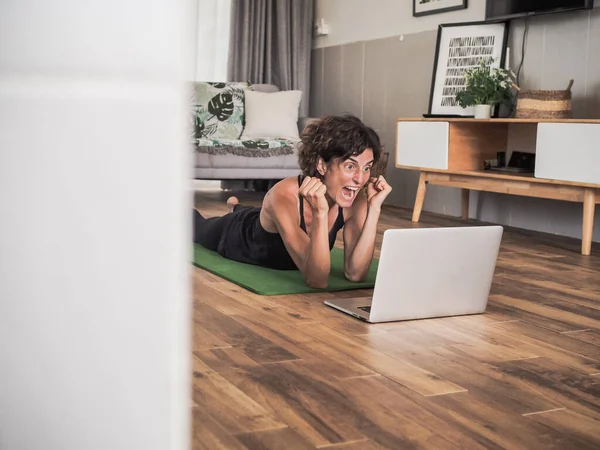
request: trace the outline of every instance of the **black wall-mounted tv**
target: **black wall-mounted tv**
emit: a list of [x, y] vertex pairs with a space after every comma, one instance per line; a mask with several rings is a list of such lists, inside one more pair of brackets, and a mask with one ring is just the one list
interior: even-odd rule
[[585, 9], [592, 9], [594, 6], [594, 0], [487, 0], [486, 7], [486, 20], [492, 21], [495, 20], [502, 20], [535, 15], [571, 11]]

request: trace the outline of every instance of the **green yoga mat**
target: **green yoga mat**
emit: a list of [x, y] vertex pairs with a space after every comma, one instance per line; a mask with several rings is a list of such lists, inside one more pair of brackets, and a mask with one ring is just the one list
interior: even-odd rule
[[373, 260], [366, 280], [362, 282], [350, 282], [344, 278], [343, 251], [333, 247], [331, 254], [331, 270], [327, 289], [317, 289], [309, 287], [305, 282], [299, 270], [276, 270], [233, 261], [226, 258], [197, 244], [194, 244], [194, 265], [222, 277], [251, 291], [263, 295], [276, 295], [319, 292], [325, 292], [358, 289], [373, 288], [378, 264], [378, 260]]

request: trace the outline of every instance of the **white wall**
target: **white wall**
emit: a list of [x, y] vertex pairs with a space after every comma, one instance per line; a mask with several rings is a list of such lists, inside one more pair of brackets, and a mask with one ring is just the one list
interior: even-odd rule
[[192, 31], [187, 1], [159, 0], [65, 1], [59, 2], [4, 0], [0, 5], [0, 450], [84, 450], [183, 449], [189, 446], [189, 348], [190, 296], [188, 284], [191, 198], [187, 190], [191, 164], [188, 158], [184, 81], [193, 75]]
[[371, 0], [367, 2], [363, 0], [316, 0], [315, 21], [324, 18], [329, 26], [329, 32], [327, 36], [317, 37], [314, 41], [314, 48], [326, 47], [355, 42], [383, 38], [405, 34], [437, 29], [440, 23], [463, 22], [484, 20], [485, 14], [485, 0], [469, 0], [467, 9], [418, 17], [413, 17], [413, 0]]

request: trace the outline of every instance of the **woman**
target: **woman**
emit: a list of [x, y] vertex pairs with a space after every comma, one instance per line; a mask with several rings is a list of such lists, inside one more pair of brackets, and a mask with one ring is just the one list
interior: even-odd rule
[[350, 281], [361, 281], [365, 279], [373, 256], [377, 226], [383, 202], [392, 189], [382, 176], [375, 178], [371, 176], [371, 170], [381, 156], [380, 140], [375, 131], [352, 115], [325, 117], [311, 122], [300, 135], [299, 160], [303, 175], [282, 180], [272, 187], [265, 196], [261, 207], [240, 206], [234, 196], [227, 201], [231, 212], [222, 217], [205, 219], [194, 210], [194, 242], [233, 260], [278, 269], [299, 269], [309, 287], [326, 288], [330, 271], [330, 252], [334, 245], [338, 231], [343, 228], [345, 277]]

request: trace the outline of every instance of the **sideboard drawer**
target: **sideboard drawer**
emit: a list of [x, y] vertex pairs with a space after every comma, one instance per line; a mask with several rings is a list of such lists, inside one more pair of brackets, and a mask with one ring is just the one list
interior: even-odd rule
[[448, 156], [449, 122], [429, 122], [407, 121], [401, 121], [397, 123], [396, 138], [396, 164], [402, 166], [418, 167], [422, 168], [448, 170]]
[[600, 126], [596, 124], [574, 123], [538, 123], [535, 170], [535, 177], [584, 183], [600, 184]]

